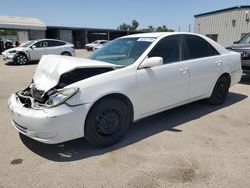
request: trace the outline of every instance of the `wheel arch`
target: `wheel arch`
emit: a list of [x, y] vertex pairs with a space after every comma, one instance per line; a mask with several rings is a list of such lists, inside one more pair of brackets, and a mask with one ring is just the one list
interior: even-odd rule
[[30, 58], [29, 55], [22, 51], [18, 51], [16, 55], [16, 56], [20, 54], [23, 55], [25, 55], [30, 62]]
[[228, 78], [229, 80], [229, 86], [231, 86], [231, 77], [230, 73], [226, 72], [225, 72], [223, 73], [222, 73], [216, 81], [217, 82], [220, 78], [224, 76]]
[[111, 94], [107, 94], [101, 97], [94, 102], [90, 107], [88, 111], [87, 115], [85, 119], [84, 126], [84, 134], [85, 136], [85, 131], [86, 125], [85, 127], [86, 122], [86, 118], [87, 119], [89, 114], [95, 105], [100, 102], [106, 99], [111, 98], [115, 98], [122, 101], [128, 106], [130, 114], [130, 122], [132, 123], [134, 119], [134, 107], [130, 99], [125, 95], [121, 93], [109, 93]]
[[71, 55], [69, 56], [72, 56], [71, 52], [67, 51], [69, 50], [66, 50], [62, 51], [60, 55], [63, 55], [63, 53], [67, 53]]
[[231, 86], [231, 77], [229, 72], [223, 72], [223, 73], [219, 75], [213, 84], [214, 85], [210, 85], [212, 86], [211, 89], [208, 94], [208, 97], [211, 96], [215, 86], [217, 82], [220, 78], [224, 76], [228, 77], [229, 81], [229, 86]]

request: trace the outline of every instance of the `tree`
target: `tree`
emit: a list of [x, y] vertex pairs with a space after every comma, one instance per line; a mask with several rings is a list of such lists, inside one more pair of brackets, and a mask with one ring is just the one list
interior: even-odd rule
[[[173, 29], [169, 29], [166, 25], [162, 25], [162, 26], [155, 27], [151, 25], [146, 28], [143, 28], [137, 31], [146, 32], [174, 32], [174, 30]], [[124, 30], [133, 31], [137, 30], [138, 26], [139, 26], [139, 22], [134, 19], [135, 20], [132, 20], [131, 24], [124, 23], [117, 27], [119, 28], [116, 29], [120, 30]]]
[[12, 36], [16, 35], [16, 31], [14, 30], [0, 30], [0, 35], [5, 36]]
[[135, 31], [139, 25], [139, 22], [135, 20], [132, 20], [131, 24], [124, 23], [120, 25], [119, 25], [117, 29], [120, 30], [126, 30]]
[[139, 22], [135, 20], [133, 20], [131, 25], [130, 26], [130, 30], [134, 30], [132, 31], [136, 30], [139, 25]]
[[129, 25], [125, 23], [121, 24], [120, 27], [119, 25], [117, 29], [120, 30], [129, 30]]
[[169, 29], [166, 25], [161, 25], [163, 26], [159, 26], [156, 28], [156, 32], [174, 32], [174, 30], [173, 29]]

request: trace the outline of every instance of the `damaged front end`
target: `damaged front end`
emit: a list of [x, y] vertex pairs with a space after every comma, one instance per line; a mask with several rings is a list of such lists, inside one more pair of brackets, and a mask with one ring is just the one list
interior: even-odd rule
[[56, 89], [54, 88], [45, 93], [44, 91], [37, 90], [34, 86], [34, 84], [31, 84], [30, 86], [23, 90], [16, 92], [16, 95], [20, 103], [24, 105], [22, 106], [26, 108], [40, 109], [45, 107], [48, 108], [55, 107], [61, 104], [68, 99], [78, 92], [79, 88], [72, 88]]
[[16, 92], [19, 101], [24, 107], [29, 108], [39, 109], [44, 107], [49, 108], [57, 106], [61, 104], [75, 94], [76, 94], [79, 89], [77, 88], [63, 88], [65, 87], [76, 82], [107, 72], [108, 72], [115, 69], [111, 68], [90, 68], [86, 69], [76, 69], [65, 73], [60, 76], [59, 81], [57, 85], [51, 89], [47, 91], [43, 90], [38, 90], [33, 82], [30, 86], [23, 90]]
[[25, 89], [21, 91], [16, 92], [17, 99], [24, 107], [29, 108], [40, 109], [45, 107], [48, 108], [58, 106], [78, 92], [79, 89], [74, 87], [70, 88], [65, 86], [68, 86], [79, 81], [95, 76], [114, 70], [122, 67], [112, 64], [98, 61], [87, 59], [73, 57], [69, 57], [52, 55], [43, 56], [39, 63], [32, 82], [30, 86]]

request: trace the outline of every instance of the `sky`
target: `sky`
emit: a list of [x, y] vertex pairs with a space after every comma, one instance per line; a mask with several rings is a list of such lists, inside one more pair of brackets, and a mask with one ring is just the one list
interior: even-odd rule
[[34, 17], [39, 19], [49, 26], [65, 26], [82, 27], [107, 28], [116, 29], [121, 23], [130, 23], [134, 19], [140, 23], [139, 28], [146, 28], [151, 25], [156, 26], [165, 25], [170, 28], [175, 30], [188, 31], [189, 25], [190, 23], [193, 31], [194, 19], [194, 15], [240, 5], [250, 5], [250, 0], [186, 0], [188, 1], [180, 0], [120, 0], [43, 0], [0, 0], [0, 15], [9, 16], [13, 16]]

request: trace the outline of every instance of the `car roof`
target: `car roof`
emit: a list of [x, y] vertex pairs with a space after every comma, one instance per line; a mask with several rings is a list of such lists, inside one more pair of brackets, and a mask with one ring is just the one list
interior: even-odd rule
[[196, 35], [198, 34], [187, 32], [152, 32], [150, 33], [145, 33], [133, 34], [122, 37], [123, 38], [139, 37], [143, 37], [156, 38], [163, 36], [168, 36], [178, 34], [187, 34]]
[[37, 42], [45, 40], [56, 41], [65, 42], [63, 43], [68, 43], [68, 42], [56, 39], [51, 39], [45, 38], [43, 39], [37, 39], [32, 41]]

